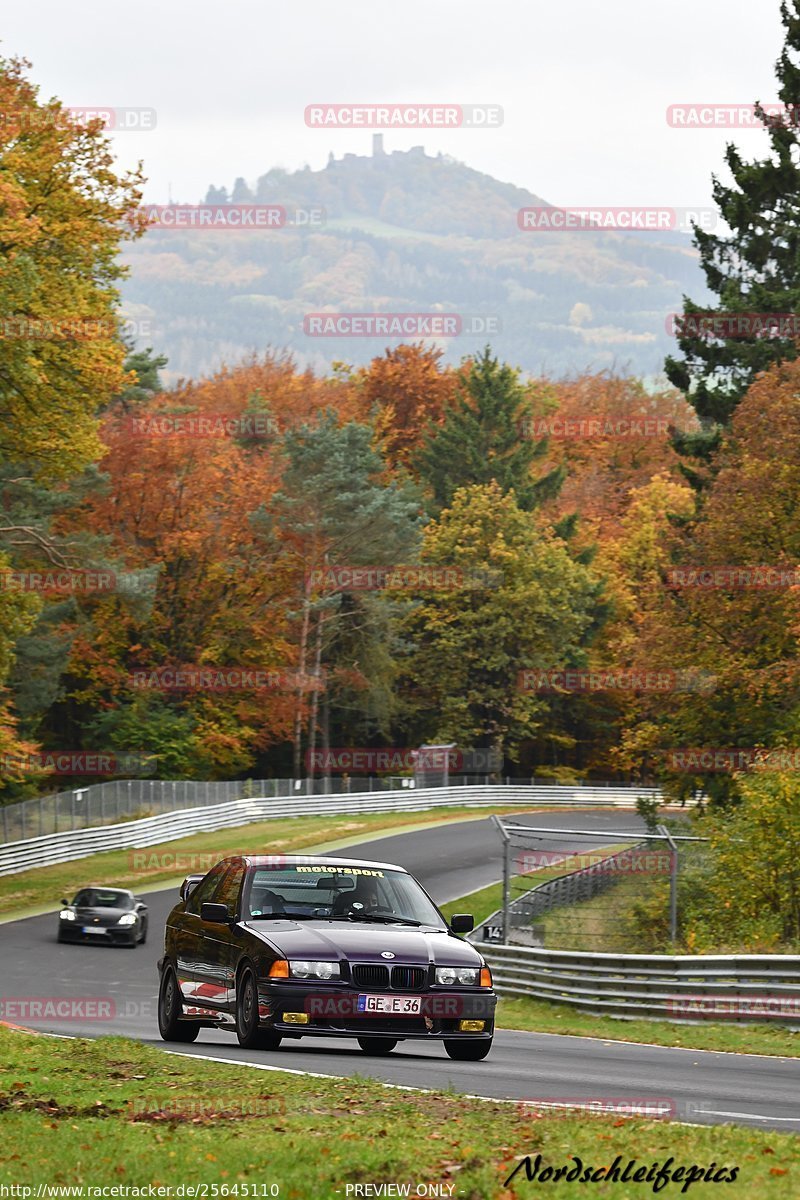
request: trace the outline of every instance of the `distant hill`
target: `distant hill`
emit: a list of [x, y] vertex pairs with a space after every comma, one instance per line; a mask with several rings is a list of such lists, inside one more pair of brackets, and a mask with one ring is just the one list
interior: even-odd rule
[[371, 157], [348, 154], [319, 171], [271, 170], [250, 187], [240, 178], [230, 191], [212, 185], [205, 199], [208, 203], [283, 205], [290, 217], [324, 211], [322, 223], [263, 230], [151, 230], [125, 253], [132, 275], [123, 288], [125, 310], [144, 334], [137, 340], [169, 355], [168, 379], [203, 375], [269, 348], [290, 350], [300, 363], [325, 371], [334, 360], [363, 364], [390, 344], [415, 337], [310, 337], [303, 317], [316, 312], [453, 313], [465, 316], [471, 332], [439, 340], [451, 362], [489, 342], [502, 357], [530, 372], [560, 375], [612, 367], [648, 376], [659, 373], [672, 341], [667, 330], [667, 315], [679, 309], [684, 292], [701, 301], [705, 290], [688, 233], [521, 232], [517, 224], [518, 209], [548, 204], [527, 190], [498, 181], [445, 156], [430, 157], [420, 148], [383, 154], [378, 146]]

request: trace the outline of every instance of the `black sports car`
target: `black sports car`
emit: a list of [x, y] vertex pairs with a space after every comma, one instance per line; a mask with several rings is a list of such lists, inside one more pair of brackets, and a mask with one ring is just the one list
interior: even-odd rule
[[148, 925], [148, 911], [145, 903], [126, 890], [92, 885], [78, 891], [71, 903], [64, 898], [59, 916], [57, 941], [62, 942], [88, 942], [109, 943], [133, 947], [146, 941]]
[[223, 859], [192, 889], [187, 880], [166, 924], [164, 957], [160, 960], [159, 1029], [164, 1040], [192, 1042], [202, 1027], [230, 1027], [243, 1047], [276, 1049], [284, 1037], [353, 1037], [367, 1054], [386, 1054], [402, 1039], [441, 1041], [452, 1059], [483, 1060], [492, 1045], [496, 999], [489, 970], [476, 948], [456, 935], [474, 927], [471, 915], [453, 916], [449, 926], [427, 893], [402, 867], [382, 863], [321, 857], [255, 855]]

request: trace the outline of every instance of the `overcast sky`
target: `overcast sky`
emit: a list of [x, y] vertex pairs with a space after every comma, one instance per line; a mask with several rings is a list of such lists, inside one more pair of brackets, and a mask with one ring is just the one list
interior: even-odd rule
[[782, 42], [778, 0], [671, 0], [666, 4], [636, 0], [495, 0], [491, 5], [473, 0], [355, 0], [278, 3], [274, 0], [142, 0], [126, 5], [105, 0], [27, 0], [4, 11], [1, 53], [29, 58], [44, 98], [56, 95], [67, 105], [152, 107], [158, 115], [155, 131], [113, 135], [121, 167], [143, 158], [150, 202], [183, 201], [202, 200], [209, 183], [230, 185], [238, 174], [252, 182], [272, 166], [322, 168], [329, 153], [370, 152], [370, 132], [307, 128], [304, 107], [315, 102], [492, 103], [505, 110], [500, 129], [385, 132], [386, 149], [404, 149], [422, 141], [430, 154], [440, 150], [500, 179], [526, 187], [551, 202], [566, 205], [708, 205], [711, 172], [720, 170], [725, 141], [730, 137], [752, 154], [767, 145], [759, 131], [679, 130], [666, 125], [667, 105], [688, 102], [744, 103], [775, 98], [773, 66]]

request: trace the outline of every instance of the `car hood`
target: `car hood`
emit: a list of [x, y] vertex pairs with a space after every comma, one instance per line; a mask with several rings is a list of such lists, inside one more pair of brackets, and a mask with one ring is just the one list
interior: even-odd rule
[[381, 961], [382, 952], [392, 951], [396, 963], [477, 966], [482, 961], [478, 952], [469, 944], [443, 930], [428, 927], [416, 928], [355, 922], [300, 921], [279, 920], [243, 922], [245, 927], [284, 957], [311, 959], [345, 959], [353, 961]]
[[116, 924], [124, 913], [135, 910], [106, 907], [79, 907], [71, 906], [76, 915], [76, 922], [87, 924], [97, 923], [104, 927]]

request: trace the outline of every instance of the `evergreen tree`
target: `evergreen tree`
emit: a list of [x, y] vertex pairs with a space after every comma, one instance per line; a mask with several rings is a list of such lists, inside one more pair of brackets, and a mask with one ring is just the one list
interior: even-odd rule
[[467, 373], [461, 375], [456, 403], [448, 410], [443, 423], [432, 430], [415, 457], [414, 465], [431, 492], [436, 511], [449, 507], [457, 490], [474, 485], [486, 485], [495, 480], [504, 494], [514, 489], [519, 508], [529, 511], [558, 492], [564, 477], [564, 470], [558, 467], [537, 480], [532, 477], [531, 467], [546, 451], [547, 439], [533, 440], [527, 436], [526, 425], [531, 415], [528, 397], [517, 370], [492, 358], [489, 346], [472, 362]]
[[680, 435], [678, 448], [707, 458], [719, 442], [719, 426], [725, 426], [755, 375], [779, 360], [796, 358], [798, 341], [790, 336], [741, 336], [729, 325], [722, 325], [719, 336], [705, 336], [691, 315], [702, 312], [722, 317], [746, 313], [793, 314], [800, 309], [800, 46], [800, 0], [782, 0], [781, 15], [786, 32], [785, 44], [775, 67], [784, 112], [770, 115], [757, 103], [756, 112], [770, 136], [771, 155], [746, 163], [733, 143], [727, 145], [725, 160], [734, 181], [729, 187], [713, 176], [713, 195], [720, 214], [732, 232], [726, 237], [695, 228], [695, 241], [709, 288], [719, 299], [716, 309], [705, 309], [686, 298], [678, 344], [684, 359], [667, 358], [666, 373], [671, 382], [688, 396], [704, 427], [700, 434]]

